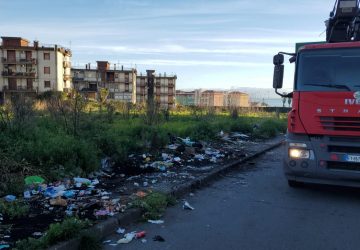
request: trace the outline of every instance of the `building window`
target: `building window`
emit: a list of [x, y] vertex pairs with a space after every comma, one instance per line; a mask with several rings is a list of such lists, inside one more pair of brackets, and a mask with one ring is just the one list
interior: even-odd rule
[[27, 79], [27, 88], [28, 90], [32, 90], [33, 88], [33, 79]]
[[51, 85], [50, 81], [44, 81], [44, 87], [46, 88], [50, 88], [51, 86]]
[[44, 60], [50, 60], [50, 53], [44, 53]]
[[44, 67], [44, 74], [50, 74], [50, 67]]

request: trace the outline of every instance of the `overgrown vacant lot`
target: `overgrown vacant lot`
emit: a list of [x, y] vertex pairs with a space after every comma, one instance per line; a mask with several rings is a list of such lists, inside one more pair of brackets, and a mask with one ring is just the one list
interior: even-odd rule
[[38, 174], [51, 181], [60, 179], [64, 177], [85, 175], [99, 168], [101, 159], [107, 156], [112, 158], [115, 162], [120, 163], [130, 154], [144, 151], [155, 153], [164, 146], [174, 137], [189, 137], [193, 140], [214, 140], [221, 131], [225, 133], [233, 131], [245, 133], [254, 138], [270, 138], [281, 132], [285, 132], [286, 118], [275, 118], [275, 114], [258, 112], [248, 113], [208, 110], [203, 110], [195, 108], [166, 112], [158, 110], [150, 120], [145, 110], [140, 107], [131, 106], [113, 102], [98, 103], [94, 102], [88, 102], [76, 93], [69, 97], [53, 93], [34, 103], [21, 98], [14, 100], [12, 104], [1, 106], [0, 120], [0, 195], [23, 192], [24, 176]]

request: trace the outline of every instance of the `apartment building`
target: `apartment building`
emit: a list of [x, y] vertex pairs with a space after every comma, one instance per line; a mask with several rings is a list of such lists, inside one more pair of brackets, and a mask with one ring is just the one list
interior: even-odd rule
[[250, 99], [248, 94], [242, 92], [236, 91], [230, 91], [232, 92], [227, 92], [225, 95], [225, 102], [226, 100], [225, 106], [228, 107], [250, 107]]
[[194, 106], [195, 104], [195, 91], [188, 91], [176, 90], [176, 103], [183, 106]]
[[32, 43], [25, 39], [20, 37], [2, 37], [2, 42], [0, 48], [0, 73], [0, 102], [16, 94], [22, 93], [28, 96], [33, 96], [48, 91], [67, 91], [71, 86], [71, 51], [63, 47], [56, 45], [41, 45], [37, 40]]
[[91, 64], [87, 64], [84, 68], [73, 68], [72, 70], [73, 84], [74, 88], [80, 91], [90, 98], [97, 98], [98, 92], [100, 88], [105, 88], [109, 90], [109, 99], [132, 103], [136, 103], [136, 69], [126, 69], [122, 66], [117, 68], [116, 64], [112, 65], [107, 61], [97, 61], [97, 66], [95, 69], [91, 69]]
[[[163, 108], [171, 108], [175, 107], [176, 88], [176, 84], [177, 76], [175, 75], [168, 75], [164, 74], [159, 74], [155, 75], [154, 86], [154, 96], [156, 104]], [[136, 86], [136, 99], [137, 103], [144, 104], [146, 103], [147, 97], [148, 86], [147, 81], [147, 74], [141, 74], [137, 75]]]
[[202, 107], [250, 107], [250, 98], [248, 94], [243, 92], [235, 91], [219, 91], [211, 90], [197, 89], [191, 92], [187, 92], [179, 91], [178, 95], [182, 96], [179, 100], [182, 98], [194, 98], [194, 105]]
[[200, 106], [203, 107], [224, 107], [225, 99], [225, 92], [223, 91], [207, 90], [202, 92], [201, 91], [200, 102]]

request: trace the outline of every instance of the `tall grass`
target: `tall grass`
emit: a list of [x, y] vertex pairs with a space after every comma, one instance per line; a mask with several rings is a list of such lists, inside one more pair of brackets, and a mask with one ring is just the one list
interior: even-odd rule
[[[129, 107], [124, 111], [124, 105], [114, 105], [109, 114], [97, 111], [98, 105], [90, 102], [77, 117], [77, 133], [70, 132], [64, 124], [64, 120], [70, 121], [72, 117], [71, 112], [67, 114], [54, 114], [44, 108], [40, 111], [35, 110], [33, 116], [27, 119], [26, 126], [19, 126], [18, 130], [11, 126], [6, 126], [13, 121], [6, 121], [0, 131], [0, 156], [12, 161], [15, 166], [25, 166], [15, 170], [21, 172], [23, 176], [28, 169], [49, 179], [54, 179], [65, 176], [84, 175], [99, 168], [101, 157], [109, 156], [119, 163], [126, 159], [129, 154], [146, 151], [156, 152], [169, 142], [169, 134], [181, 137], [189, 137], [195, 140], [213, 140], [220, 131], [227, 132], [239, 132], [246, 133], [256, 138], [269, 138], [286, 130], [286, 118], [277, 119], [273, 113], [240, 113], [235, 117], [230, 115], [229, 111], [203, 110], [188, 110], [172, 111], [165, 116], [159, 113], [155, 124], [146, 124], [143, 110], [136, 107]], [[6, 170], [6, 166], [0, 164], [0, 168]], [[7, 186], [6, 182], [3, 186]]]

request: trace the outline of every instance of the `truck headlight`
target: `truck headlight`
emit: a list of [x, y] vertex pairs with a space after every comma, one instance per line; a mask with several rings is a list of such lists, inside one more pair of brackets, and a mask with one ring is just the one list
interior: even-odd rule
[[289, 151], [289, 156], [290, 158], [299, 159], [310, 159], [310, 150], [300, 149], [294, 148], [290, 148]]

